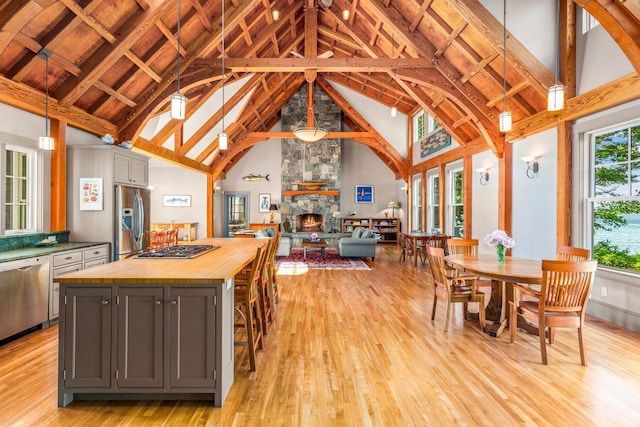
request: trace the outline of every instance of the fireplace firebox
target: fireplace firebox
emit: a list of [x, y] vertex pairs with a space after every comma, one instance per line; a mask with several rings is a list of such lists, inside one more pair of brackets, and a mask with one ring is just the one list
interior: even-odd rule
[[296, 216], [296, 232], [324, 232], [324, 217], [320, 214], [307, 213], [305, 214], [301, 214]]

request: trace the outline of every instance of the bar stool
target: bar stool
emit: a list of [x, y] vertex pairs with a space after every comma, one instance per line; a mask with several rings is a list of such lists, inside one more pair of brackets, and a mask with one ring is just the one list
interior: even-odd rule
[[256, 351], [263, 348], [263, 336], [262, 317], [260, 307], [258, 300], [258, 287], [261, 280], [262, 272], [266, 255], [266, 249], [258, 248], [252, 265], [250, 274], [245, 278], [235, 278], [234, 294], [235, 298], [234, 305], [234, 310], [239, 314], [242, 319], [242, 323], [235, 323], [234, 327], [244, 327], [247, 337], [247, 341], [234, 341], [234, 345], [244, 345], [248, 346], [249, 355], [250, 371], [256, 371]]

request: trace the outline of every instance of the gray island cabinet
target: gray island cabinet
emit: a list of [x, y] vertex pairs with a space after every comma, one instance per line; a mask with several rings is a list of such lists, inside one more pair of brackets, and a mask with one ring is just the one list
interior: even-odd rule
[[193, 259], [150, 259], [132, 258], [95, 267], [55, 278], [60, 284], [59, 368], [58, 377], [58, 406], [65, 406], [75, 399], [212, 399], [215, 406], [222, 406], [233, 382], [234, 361], [233, 336], [233, 276], [253, 261], [257, 247], [265, 245], [263, 239], [204, 239], [196, 243], [220, 246], [215, 250]]

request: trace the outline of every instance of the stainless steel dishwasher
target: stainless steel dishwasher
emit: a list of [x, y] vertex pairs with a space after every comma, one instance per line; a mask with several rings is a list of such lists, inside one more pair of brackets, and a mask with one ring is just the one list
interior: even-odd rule
[[50, 278], [49, 257], [44, 256], [0, 263], [0, 340], [39, 325], [46, 325], [48, 321], [48, 306]]

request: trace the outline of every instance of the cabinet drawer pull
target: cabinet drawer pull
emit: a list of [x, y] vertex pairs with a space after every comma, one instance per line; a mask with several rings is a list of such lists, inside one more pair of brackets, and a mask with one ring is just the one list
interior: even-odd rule
[[172, 300], [171, 299], [170, 304], [174, 305], [177, 304], [177, 300]]
[[102, 300], [102, 305], [107, 305], [109, 304], [109, 300]]
[[65, 260], [72, 260], [73, 258], [74, 257], [68, 256], [63, 259]]
[[156, 300], [155, 303], [157, 305], [159, 305], [163, 302], [160, 300]]

